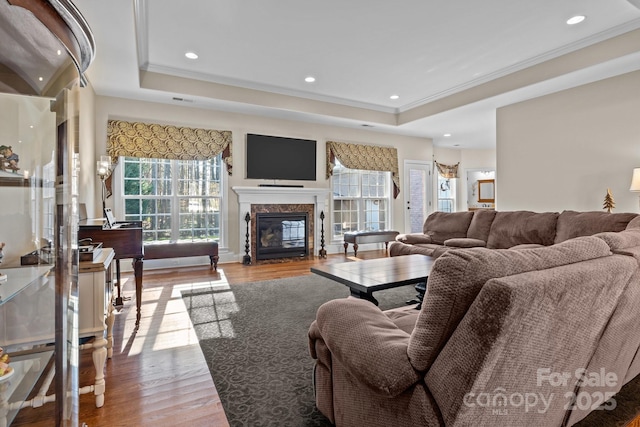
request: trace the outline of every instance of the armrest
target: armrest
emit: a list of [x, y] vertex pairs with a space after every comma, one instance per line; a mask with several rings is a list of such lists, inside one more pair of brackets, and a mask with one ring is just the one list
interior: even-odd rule
[[408, 334], [400, 329], [377, 307], [367, 301], [353, 298], [328, 301], [318, 309], [316, 323], [317, 329], [333, 357], [354, 377], [377, 393], [392, 397], [401, 393], [422, 378], [411, 365], [407, 356]]
[[408, 244], [428, 244], [433, 242], [430, 236], [422, 233], [410, 233], [408, 234], [400, 234], [396, 237], [396, 241]]

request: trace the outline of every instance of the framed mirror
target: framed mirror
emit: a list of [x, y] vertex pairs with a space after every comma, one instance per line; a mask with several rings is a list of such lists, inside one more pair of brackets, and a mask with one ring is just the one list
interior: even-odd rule
[[487, 209], [495, 209], [495, 169], [491, 167], [484, 167], [486, 168], [466, 169], [466, 204], [468, 210]]
[[495, 203], [495, 179], [489, 179], [487, 180], [478, 180], [478, 201], [481, 203]]

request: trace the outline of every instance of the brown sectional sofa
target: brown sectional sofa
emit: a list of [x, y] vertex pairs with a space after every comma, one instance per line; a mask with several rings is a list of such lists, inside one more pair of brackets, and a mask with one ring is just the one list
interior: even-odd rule
[[[485, 222], [475, 222], [468, 214], [459, 216], [469, 227], [458, 227], [452, 223], [436, 231], [424, 226], [434, 240], [475, 239], [510, 249], [465, 248], [446, 252], [436, 260], [428, 280], [426, 296], [421, 311], [404, 308], [383, 312], [368, 301], [351, 298], [333, 300], [321, 306], [309, 331], [310, 353], [316, 361], [314, 376], [317, 408], [337, 426], [568, 426], [617, 406], [614, 397], [602, 411], [593, 411], [602, 401], [602, 396], [614, 396], [626, 382], [640, 378], [640, 229], [633, 229], [638, 220], [614, 225], [628, 230], [571, 238], [573, 234], [610, 226], [610, 217], [596, 226], [594, 214], [564, 213], [538, 216], [527, 213], [514, 214], [535, 224], [544, 234], [526, 228], [517, 239], [494, 233], [513, 226], [503, 222], [497, 212], [487, 235]], [[515, 244], [536, 244], [536, 248], [514, 249]]]
[[390, 256], [413, 254], [421, 254], [437, 257], [449, 249], [456, 248], [484, 247], [492, 249], [521, 248], [526, 247], [547, 246], [574, 238], [609, 231], [616, 232], [624, 230], [632, 220], [631, 227], [640, 227], [640, 219], [633, 221], [639, 215], [634, 213], [581, 212], [566, 210], [561, 213], [550, 212], [476, 210], [476, 211], [448, 213], [438, 212], [429, 215], [423, 226], [423, 233], [401, 234], [389, 246]]

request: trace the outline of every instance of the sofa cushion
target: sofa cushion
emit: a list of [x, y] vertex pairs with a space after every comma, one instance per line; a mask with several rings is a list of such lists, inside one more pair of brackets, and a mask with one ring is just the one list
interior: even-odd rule
[[640, 228], [640, 215], [638, 215], [630, 221], [627, 225], [626, 229], [631, 229]]
[[415, 305], [408, 305], [406, 306], [397, 308], [384, 311], [384, 314], [400, 329], [410, 334], [414, 329], [416, 320], [419, 312], [415, 309]]
[[602, 232], [618, 232], [624, 230], [628, 225], [630, 221], [638, 216], [634, 213], [610, 213], [598, 211], [580, 212], [565, 210], [558, 217], [554, 242], [558, 243], [575, 237], [593, 235]]
[[497, 212], [493, 221], [487, 242], [487, 247], [494, 249], [504, 249], [521, 244], [539, 244], [548, 246], [553, 244], [556, 233], [556, 224], [559, 213], [553, 212], [538, 213], [529, 211], [503, 211]]
[[474, 211], [474, 214], [467, 232], [467, 237], [469, 238], [487, 241], [490, 232], [491, 226], [496, 214], [496, 210], [490, 210], [482, 209]]
[[444, 241], [444, 245], [446, 246], [462, 248], [485, 247], [486, 245], [486, 241], [478, 239], [468, 238], [457, 238], [455, 239], [449, 239]]
[[449, 251], [436, 260], [428, 279], [427, 288], [422, 307], [410, 339], [407, 351], [413, 367], [422, 372], [427, 370], [455, 329], [485, 283], [490, 279], [536, 270], [540, 270], [610, 255], [609, 246], [601, 239], [590, 236], [570, 240], [554, 246], [523, 250], [491, 250], [483, 248], [461, 249]]
[[428, 216], [423, 226], [423, 233], [429, 236], [433, 243], [444, 244], [445, 240], [453, 238], [463, 238], [467, 237], [467, 232], [474, 213], [472, 212], [455, 212], [451, 213], [443, 212], [434, 212]]
[[398, 256], [414, 254], [419, 254], [428, 256], [432, 256], [435, 249], [443, 246], [434, 244], [417, 244], [413, 245], [409, 244], [405, 244], [401, 242], [394, 241], [389, 243], [389, 256]]
[[616, 251], [640, 246], [640, 229], [629, 229], [619, 232], [606, 232], [595, 234], [594, 237], [601, 238], [608, 244], [612, 251]]
[[515, 250], [516, 249], [530, 249], [544, 247], [544, 246], [545, 245], [529, 243], [531, 244], [521, 244], [510, 247], [509, 249]]
[[437, 258], [439, 257], [449, 250], [454, 248], [451, 247], [440, 245], [434, 249], [431, 255], [433, 258]]

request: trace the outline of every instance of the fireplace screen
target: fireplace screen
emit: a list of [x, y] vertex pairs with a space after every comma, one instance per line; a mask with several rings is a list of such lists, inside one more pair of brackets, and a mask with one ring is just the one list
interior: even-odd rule
[[269, 259], [289, 257], [304, 256], [308, 255], [309, 251], [308, 238], [308, 223], [307, 213], [256, 213], [256, 259]]

